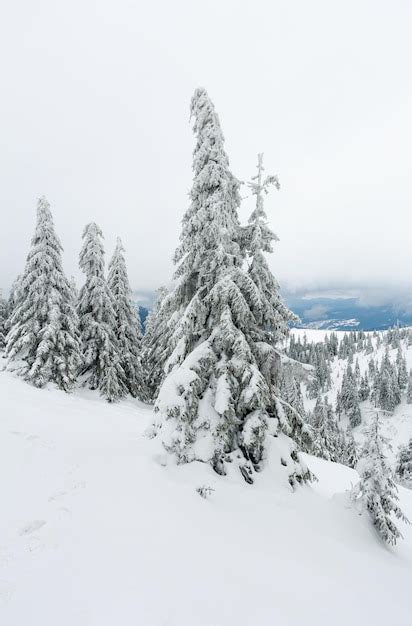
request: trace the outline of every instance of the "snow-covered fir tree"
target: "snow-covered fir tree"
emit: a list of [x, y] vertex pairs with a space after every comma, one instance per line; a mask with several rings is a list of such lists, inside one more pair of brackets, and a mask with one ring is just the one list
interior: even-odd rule
[[[264, 224], [262, 201], [262, 179], [255, 189], [257, 200], [255, 214], [245, 235], [238, 221], [239, 183], [230, 171], [219, 120], [213, 105], [204, 89], [197, 89], [192, 99], [191, 108], [196, 138], [193, 166], [194, 177], [190, 205], [184, 216], [180, 244], [175, 254], [177, 286], [169, 297], [168, 310], [173, 321], [170, 345], [171, 353], [165, 365], [166, 376], [158, 395], [155, 407], [158, 417], [157, 427], [164, 446], [180, 463], [196, 459], [210, 462], [218, 473], [225, 474], [225, 460], [234, 460], [228, 455], [237, 450], [245, 459], [239, 464], [245, 479], [251, 482], [253, 469], [261, 462], [266, 441], [270, 434], [284, 437], [283, 431], [296, 439], [306, 429], [302, 417], [295, 414], [292, 424], [286, 417], [281, 399], [276, 399], [275, 394], [279, 380], [279, 357], [275, 343], [286, 336], [291, 315], [280, 300], [276, 281], [269, 272], [262, 251], [269, 249], [273, 236]], [[287, 439], [289, 452], [283, 462], [292, 485], [310, 478], [310, 473], [300, 459], [291, 439]], [[246, 252], [250, 253], [249, 271], [243, 270]]]
[[350, 423], [353, 429], [361, 423], [361, 414], [359, 406], [359, 396], [356, 383], [356, 379], [350, 364], [348, 365], [342, 380], [342, 385], [340, 393], [340, 407], [349, 418]]
[[373, 347], [371, 335], [369, 334], [368, 334], [366, 346], [366, 354], [370, 354], [373, 353], [374, 349]]
[[397, 372], [397, 380], [398, 386], [401, 392], [407, 388], [408, 380], [408, 371], [407, 366], [406, 359], [404, 355], [400, 346], [399, 346], [397, 354], [396, 362]]
[[342, 391], [338, 390], [336, 396], [335, 411], [339, 421], [340, 421], [343, 412], [342, 399], [341, 392]]
[[360, 381], [359, 392], [359, 398], [360, 402], [365, 401], [369, 398], [370, 392], [369, 380], [367, 372], [366, 371], [363, 377], [362, 377]]
[[412, 404], [412, 370], [409, 371], [409, 372], [407, 388], [406, 393], [406, 399], [408, 404]]
[[156, 326], [156, 320], [160, 310], [163, 302], [168, 293], [167, 287], [161, 285], [156, 291], [156, 297], [152, 309], [150, 309], [145, 321], [145, 337], [150, 337], [152, 334]]
[[361, 380], [361, 375], [359, 362], [358, 357], [356, 360], [354, 374], [357, 385], [359, 385]]
[[345, 450], [344, 437], [339, 428], [337, 422], [332, 406], [329, 402], [327, 395], [324, 399], [319, 395], [314, 409], [311, 422], [315, 432], [314, 437], [313, 454], [327, 460], [338, 462], [344, 461]]
[[400, 446], [397, 457], [396, 470], [396, 475], [399, 479], [400, 483], [409, 488], [412, 488], [412, 438], [410, 438], [408, 444]]
[[131, 300], [131, 291], [124, 254], [124, 249], [120, 238], [118, 238], [115, 250], [108, 268], [108, 285], [112, 295], [115, 320], [114, 326], [117, 342], [117, 349], [120, 356], [120, 364], [123, 370], [125, 378], [124, 380], [128, 390], [133, 397], [138, 397], [143, 400], [146, 396], [145, 392], [141, 360], [141, 325], [137, 310]]
[[304, 406], [300, 383], [296, 377], [292, 367], [289, 363], [282, 368], [282, 373], [280, 378], [279, 395], [284, 403], [283, 408], [287, 420], [289, 424], [293, 425], [297, 419], [295, 436], [301, 450], [310, 453], [313, 449], [313, 440], [314, 434], [309, 430], [308, 426], [305, 427], [302, 434], [299, 424], [301, 419], [307, 422], [306, 412]]
[[2, 297], [2, 292], [0, 289], [0, 350], [4, 350], [6, 343], [7, 326], [8, 312], [8, 307], [6, 299]]
[[19, 286], [21, 278], [21, 275], [18, 275], [16, 279], [13, 282], [10, 291], [7, 303], [7, 317], [5, 326], [6, 334], [10, 330], [11, 324], [11, 318], [14, 312], [17, 302], [19, 290]]
[[85, 274], [86, 280], [79, 293], [78, 305], [83, 357], [83, 363], [81, 372], [85, 383], [92, 389], [99, 389], [102, 395], [109, 401], [115, 401], [125, 396], [127, 392], [125, 372], [122, 367], [116, 332], [116, 315], [112, 295], [104, 275], [104, 250], [102, 240], [102, 230], [94, 223], [90, 223], [85, 228], [83, 234], [83, 244], [80, 254], [80, 267]]
[[359, 459], [358, 454], [356, 443], [350, 426], [349, 425], [345, 433], [346, 449], [346, 457], [345, 464], [352, 468], [355, 468], [357, 464]]
[[397, 487], [393, 480], [392, 473], [384, 454], [383, 447], [385, 442], [380, 433], [379, 415], [377, 411], [367, 430], [367, 436], [357, 468], [361, 481], [354, 487], [353, 496], [356, 501], [361, 502], [370, 515], [372, 522], [382, 539], [393, 546], [402, 535], [391, 517], [393, 516], [405, 522], [409, 522], [397, 503]]
[[313, 356], [310, 354], [309, 361], [310, 364], [314, 365], [314, 371], [312, 379], [308, 387], [308, 392], [309, 398], [315, 399], [321, 393], [328, 391], [331, 387], [330, 365], [327, 359], [326, 359], [324, 346], [319, 345], [322, 347], [319, 350], [319, 346], [313, 347]]
[[295, 376], [292, 366], [290, 364], [286, 364], [282, 369], [280, 388], [282, 399], [303, 416], [305, 415], [305, 411], [301, 389], [300, 383]]
[[174, 302], [166, 287], [162, 287], [158, 289], [156, 299], [153, 307], [146, 318], [145, 331], [142, 342], [142, 361], [144, 369], [145, 381], [145, 386], [149, 401], [153, 402], [156, 398], [160, 387], [165, 377], [165, 364], [170, 353], [171, 337], [174, 319], [178, 318], [178, 311], [172, 311]]
[[78, 318], [75, 309], [74, 295], [69, 282], [63, 272], [61, 256], [62, 246], [55, 232], [50, 206], [43, 196], [38, 202], [37, 209], [37, 221], [31, 248], [26, 261], [25, 269], [13, 294], [12, 314], [8, 321], [9, 331], [7, 337], [6, 356], [8, 360], [8, 367], [15, 370], [27, 380], [40, 388], [51, 381], [65, 391], [72, 390], [81, 360], [79, 347]]
[[401, 391], [399, 387], [397, 369], [390, 361], [388, 347], [382, 360], [380, 368], [375, 380], [376, 384], [376, 405], [387, 412], [393, 412], [396, 406], [400, 403], [401, 397]]
[[373, 383], [375, 376], [376, 372], [376, 368], [375, 363], [372, 357], [371, 357], [368, 362], [368, 370], [369, 378]]
[[401, 336], [400, 335], [400, 330], [398, 326], [395, 326], [395, 327], [388, 330], [384, 336], [384, 339], [387, 346], [392, 348], [395, 349], [399, 349]]

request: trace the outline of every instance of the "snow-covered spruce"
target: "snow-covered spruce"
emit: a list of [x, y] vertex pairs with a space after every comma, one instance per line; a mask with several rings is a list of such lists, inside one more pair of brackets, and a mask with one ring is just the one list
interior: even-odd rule
[[345, 464], [352, 468], [355, 468], [359, 460], [358, 456], [358, 452], [356, 444], [351, 427], [348, 425], [345, 436], [346, 444], [346, 455]]
[[[181, 462], [199, 460], [210, 462], [218, 473], [225, 474], [225, 462], [233, 460], [231, 453], [237, 450], [242, 453], [241, 470], [246, 480], [251, 483], [253, 472], [262, 459], [270, 434], [285, 440], [288, 453], [282, 460], [291, 484], [309, 479], [311, 474], [299, 458], [294, 442], [284, 435], [301, 435], [305, 428], [302, 417], [293, 411], [293, 420], [289, 420], [284, 410], [285, 402], [275, 396], [279, 379], [279, 358], [275, 343], [286, 336], [288, 319], [292, 317], [279, 298], [277, 283], [271, 275], [261, 252], [268, 248], [273, 237], [263, 225], [262, 193], [265, 189], [261, 181], [256, 189], [257, 205], [250, 232], [256, 231], [253, 238], [246, 237], [238, 221], [239, 182], [230, 171], [219, 120], [213, 105], [204, 89], [196, 89], [191, 105], [196, 141], [193, 165], [194, 177], [189, 208], [184, 215], [181, 242], [175, 254], [177, 285], [168, 299], [170, 342], [170, 355], [165, 365], [166, 377], [159, 392], [155, 407], [158, 416], [157, 427], [165, 448]], [[243, 266], [249, 248], [252, 255], [251, 271]]]
[[400, 402], [401, 398], [401, 392], [398, 381], [398, 374], [395, 366], [390, 362], [388, 347], [383, 358], [382, 358], [380, 370], [377, 373], [375, 379], [375, 385], [374, 400], [376, 405], [388, 412], [392, 412]]
[[315, 456], [336, 462], [346, 463], [346, 439], [343, 432], [339, 428], [335, 414], [327, 396], [323, 399], [319, 395], [313, 413], [311, 423], [314, 429], [314, 443], [311, 451]]
[[117, 348], [120, 355], [120, 362], [125, 375], [125, 382], [130, 394], [143, 400], [146, 396], [145, 392], [140, 354], [141, 348], [141, 325], [136, 308], [131, 301], [131, 292], [122, 243], [118, 237], [115, 251], [109, 264], [108, 279], [108, 285], [112, 295], [115, 318], [115, 330], [117, 341]]
[[353, 498], [358, 502], [360, 501], [368, 512], [377, 531], [384, 541], [395, 546], [397, 539], [403, 537], [392, 519], [392, 515], [408, 524], [409, 522], [397, 504], [397, 487], [393, 480], [392, 473], [386, 460], [383, 449], [384, 441], [380, 433], [379, 416], [377, 411], [368, 428], [367, 435], [361, 458], [357, 465], [357, 469], [360, 476], [360, 481], [353, 490]]
[[43, 197], [38, 200], [37, 213], [37, 222], [31, 248], [26, 261], [25, 269], [13, 294], [13, 311], [7, 323], [9, 330], [7, 337], [6, 355], [9, 368], [14, 370], [35, 385], [41, 387], [50, 382], [54, 382], [59, 388], [68, 391], [73, 387], [81, 360], [79, 346], [78, 318], [75, 309], [74, 295], [70, 284], [63, 272], [61, 258], [62, 246], [55, 232], [49, 202]]
[[408, 444], [400, 446], [397, 458], [396, 471], [396, 475], [401, 483], [409, 488], [412, 488], [412, 438], [410, 438]]
[[18, 299], [19, 287], [21, 279], [21, 275], [18, 275], [16, 279], [13, 282], [10, 290], [9, 297], [7, 303], [7, 315], [5, 327], [6, 335], [11, 326], [11, 319], [17, 304]]
[[406, 395], [407, 402], [408, 404], [412, 404], [412, 370], [410, 370], [409, 373], [407, 386]]
[[166, 361], [169, 355], [171, 328], [172, 326], [170, 316], [171, 300], [167, 288], [163, 286], [157, 290], [157, 296], [153, 307], [146, 318], [145, 327], [145, 332], [142, 341], [142, 359], [145, 382], [145, 387], [149, 402], [153, 402], [156, 399], [159, 389], [164, 379], [165, 374], [164, 370]]
[[0, 350], [4, 350], [6, 343], [6, 332], [8, 313], [8, 308], [7, 301], [3, 297], [0, 289]]
[[357, 426], [361, 423], [361, 412], [359, 406], [359, 396], [356, 376], [353, 371], [351, 365], [349, 364], [343, 376], [342, 385], [338, 399], [337, 414], [345, 413], [348, 416], [350, 424], [353, 428]]
[[127, 393], [125, 378], [125, 373], [121, 365], [121, 361], [116, 334], [116, 318], [113, 299], [104, 274], [104, 251], [102, 241], [102, 230], [94, 223], [90, 223], [85, 228], [83, 234], [84, 241], [80, 254], [80, 267], [86, 275], [86, 281], [80, 291], [78, 305], [83, 356], [83, 364], [81, 372], [84, 377], [84, 383], [88, 385], [90, 389], [99, 389], [102, 395], [110, 402], [124, 397]]

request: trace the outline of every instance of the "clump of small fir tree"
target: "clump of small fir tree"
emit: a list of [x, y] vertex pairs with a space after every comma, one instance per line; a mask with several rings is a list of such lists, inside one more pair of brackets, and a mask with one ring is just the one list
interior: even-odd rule
[[80, 267], [85, 274], [86, 280], [80, 291], [77, 308], [80, 321], [80, 326], [83, 358], [82, 375], [85, 383], [91, 389], [99, 389], [102, 395], [110, 402], [118, 400], [127, 394], [127, 388], [125, 380], [125, 373], [122, 367], [116, 331], [116, 315], [112, 295], [104, 275], [104, 250], [102, 240], [102, 230], [94, 223], [90, 223], [85, 228], [83, 234], [83, 244], [80, 254]]

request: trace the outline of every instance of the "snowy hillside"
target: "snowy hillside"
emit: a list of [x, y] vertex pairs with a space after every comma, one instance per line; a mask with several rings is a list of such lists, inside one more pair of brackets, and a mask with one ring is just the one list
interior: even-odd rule
[[[407, 444], [412, 435], [412, 404], [407, 403], [405, 394], [403, 394], [400, 402], [391, 413], [379, 410], [381, 421], [382, 435], [389, 440], [389, 445], [386, 449], [386, 453], [390, 462], [394, 467], [398, 446]], [[354, 364], [358, 360], [362, 377], [368, 370], [368, 365], [371, 359], [379, 363], [385, 355], [386, 347], [384, 341], [377, 348], [377, 338], [371, 333], [365, 333], [366, 337], [370, 336], [373, 347], [373, 352], [369, 354], [364, 350], [355, 353]], [[344, 372], [348, 365], [348, 360], [335, 357], [331, 363], [331, 388], [325, 393], [332, 405], [336, 405], [337, 394], [341, 386]], [[373, 400], [368, 400], [360, 403], [362, 423], [352, 430], [356, 441], [361, 444], [364, 440], [365, 430], [376, 410]], [[308, 342], [322, 342], [326, 336], [331, 336], [331, 331], [305, 329], [293, 329], [292, 334], [303, 341], [305, 334]], [[412, 346], [405, 340], [401, 340], [401, 350], [405, 357], [408, 372], [412, 367]], [[305, 407], [309, 410], [313, 410], [316, 400], [307, 398], [304, 393]], [[397, 356], [397, 348], [389, 347], [389, 358], [394, 364]], [[347, 427], [348, 419], [343, 415], [341, 419], [341, 427]], [[342, 331], [335, 333], [340, 341], [346, 333]], [[380, 337], [384, 338], [387, 333], [379, 333]]]
[[[115, 405], [106, 404], [95, 392], [83, 391], [68, 395], [53, 389], [37, 390], [9, 373], [0, 372], [0, 442], [2, 511], [0, 517], [0, 623], [9, 626], [28, 624], [71, 626], [110, 626], [114, 624], [154, 626], [302, 625], [387, 624], [402, 626], [410, 625], [410, 574], [412, 570], [412, 527], [400, 525], [405, 538], [394, 550], [383, 545], [365, 515], [360, 516], [350, 505], [344, 492], [358, 479], [355, 470], [308, 456], [307, 460], [320, 482], [293, 492], [287, 484], [279, 483], [276, 466], [271, 466], [270, 450], [254, 486], [248, 486], [237, 471], [220, 478], [208, 464], [165, 465], [156, 443], [143, 435], [152, 418], [149, 407], [129, 399]], [[401, 506], [412, 520], [412, 491], [400, 489]], [[195, 489], [211, 486], [210, 496], [202, 499]]]

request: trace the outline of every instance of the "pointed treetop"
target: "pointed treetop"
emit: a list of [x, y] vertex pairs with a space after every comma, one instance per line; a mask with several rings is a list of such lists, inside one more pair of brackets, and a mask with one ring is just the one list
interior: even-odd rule
[[[197, 147], [195, 149], [195, 154], [199, 149], [200, 145], [202, 145], [202, 155], [199, 154], [193, 165], [195, 171], [199, 171], [208, 161], [218, 161], [223, 159], [223, 163], [228, 166], [228, 158], [223, 148], [224, 142], [224, 137], [222, 132], [219, 118], [212, 101], [204, 88], [197, 88], [194, 93], [191, 101], [190, 112], [190, 119], [194, 118], [194, 122], [193, 131], [198, 137]], [[202, 144], [206, 143], [206, 146]]]
[[80, 268], [84, 271], [86, 275], [94, 275], [104, 278], [104, 250], [102, 242], [100, 238], [103, 238], [103, 233], [99, 226], [96, 223], [92, 222], [85, 226], [82, 236], [84, 242], [80, 252], [79, 263]]
[[265, 169], [263, 166], [263, 153], [258, 153], [258, 161], [257, 168], [258, 172], [247, 184], [251, 190], [252, 194], [256, 196], [256, 207], [249, 218], [249, 222], [251, 223], [260, 218], [266, 219], [266, 214], [264, 210], [263, 194], [269, 194], [269, 188], [272, 184], [278, 191], [280, 188], [280, 184], [277, 176], [273, 175], [270, 175], [263, 179], [263, 173]]
[[63, 249], [62, 248], [60, 241], [54, 231], [54, 225], [50, 205], [45, 196], [41, 196], [38, 200], [36, 214], [37, 217], [35, 231], [32, 240], [32, 245], [40, 246], [50, 244], [57, 248]]
[[100, 236], [104, 238], [102, 231], [98, 225], [94, 222], [90, 222], [85, 226], [83, 231], [82, 238], [85, 238], [88, 234], [92, 236], [95, 235]]
[[251, 182], [248, 182], [248, 186], [252, 189], [252, 193], [255, 195], [259, 195], [263, 192], [267, 194], [269, 191], [269, 186], [274, 185], [279, 191], [280, 185], [278, 177], [274, 175], [269, 175], [263, 181], [263, 173], [265, 169], [263, 165], [263, 153], [258, 153], [258, 162], [257, 166], [258, 173], [253, 177]]
[[51, 212], [50, 205], [47, 199], [43, 194], [38, 200], [37, 207], [37, 215], [39, 219], [42, 215], [52, 220], [52, 216]]
[[[215, 110], [214, 105], [207, 92], [205, 88], [200, 87], [195, 90], [191, 100], [190, 110], [191, 116], [196, 118], [196, 122], [198, 122], [199, 118], [204, 118], [208, 116], [212, 116], [215, 123], [220, 127], [219, 118]], [[195, 129], [198, 130], [201, 128], [195, 124]]]
[[278, 236], [270, 229], [267, 223], [267, 216], [264, 207], [264, 194], [269, 194], [269, 187], [273, 186], [278, 190], [281, 188], [277, 176], [271, 175], [264, 177], [263, 174], [264, 170], [263, 163], [263, 153], [259, 153], [257, 168], [258, 172], [247, 184], [256, 198], [256, 203], [255, 208], [250, 215], [249, 222], [251, 226], [250, 235], [250, 250], [253, 256], [261, 252], [260, 251], [270, 252], [274, 251], [270, 242], [279, 240]]
[[116, 241], [115, 253], [123, 253], [124, 251], [125, 250], [120, 237], [118, 237], [117, 236]]

